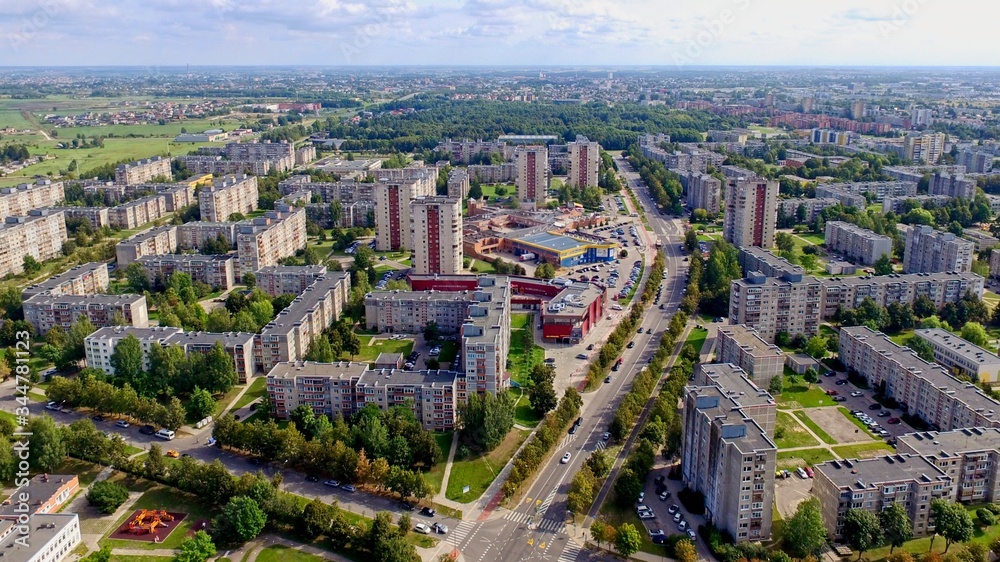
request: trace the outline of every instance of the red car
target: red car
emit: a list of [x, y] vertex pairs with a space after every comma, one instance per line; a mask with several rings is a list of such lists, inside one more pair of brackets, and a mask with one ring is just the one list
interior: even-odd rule
[[805, 469], [805, 471], [808, 477], [810, 478], [814, 478], [814, 473], [810, 466], [806, 466]]
[[839, 394], [838, 391], [834, 390], [828, 390], [827, 389], [826, 394], [830, 396], [835, 396]]
[[890, 417], [887, 421], [888, 424], [898, 424], [900, 423], [900, 419], [895, 417], [891, 418]]

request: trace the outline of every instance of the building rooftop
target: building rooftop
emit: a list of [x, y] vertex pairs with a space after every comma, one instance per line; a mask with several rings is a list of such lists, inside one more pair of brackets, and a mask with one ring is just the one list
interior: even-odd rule
[[554, 297], [546, 306], [544, 313], [544, 318], [566, 318], [570, 319], [579, 317], [588, 310], [591, 304], [605, 292], [591, 283], [579, 283], [575, 282], [571, 285], [567, 286]]
[[951, 480], [941, 469], [922, 457], [906, 454], [897, 454], [861, 460], [852, 459], [825, 462], [813, 466], [814, 470], [825, 475], [838, 487], [860, 491], [878, 489], [883, 483], [902, 482], [938, 483], [950, 484]]
[[897, 438], [900, 445], [905, 445], [919, 454], [939, 458], [943, 458], [960, 455], [964, 453], [988, 450], [1000, 450], [1000, 428], [965, 428], [956, 430], [944, 432], [929, 431], [912, 433], [901, 435]]
[[328, 274], [315, 280], [306, 290], [297, 297], [269, 323], [262, 330], [262, 335], [274, 331], [287, 330], [297, 323], [301, 322], [307, 313], [312, 311], [317, 305], [317, 295], [325, 295], [342, 283], [349, 282], [349, 273], [336, 272]]
[[935, 345], [939, 345], [961, 356], [971, 362], [975, 362], [983, 365], [1000, 363], [1000, 357], [993, 353], [943, 329], [934, 328], [930, 329], [916, 329], [914, 334]]
[[868, 238], [877, 239], [891, 240], [890, 238], [876, 233], [868, 229], [862, 228], [854, 224], [842, 221], [831, 221], [826, 224], [857, 235]]
[[871, 285], [908, 284], [915, 284], [923, 282], [958, 280], [963, 280], [971, 282], [984, 280], [979, 275], [969, 272], [939, 272], [933, 273], [893, 274], [878, 276], [849, 277], [824, 279], [824, 285], [828, 287], [835, 284], [858, 286]]
[[585, 243], [570, 237], [553, 233], [545, 232], [536, 234], [527, 235], [517, 239], [517, 241], [527, 244], [547, 249], [552, 251], [561, 252], [576, 249], [586, 245]]
[[770, 250], [759, 247], [744, 247], [739, 249], [741, 265], [745, 266], [746, 257], [765, 263], [770, 267], [775, 270], [794, 274], [805, 275], [805, 271], [801, 266], [791, 263], [786, 259], [775, 254]]
[[[40, 553], [41, 549], [45, 547], [67, 527], [79, 521], [78, 515], [74, 513], [61, 513], [59, 514], [39, 514], [31, 517], [29, 539], [26, 544], [17, 542], [17, 539], [24, 537], [15, 530], [6, 535], [0, 542], [0, 550], [3, 554], [4, 562], [27, 562], [35, 559]], [[3, 521], [0, 527], [0, 537], [15, 523], [11, 521]]]
[[[30, 514], [34, 514], [37, 508], [57, 496], [59, 489], [78, 476], [72, 475], [48, 474], [38, 474], [29, 480], [27, 484], [18, 488], [18, 491], [27, 493], [30, 500], [29, 510]], [[16, 511], [17, 505], [10, 499], [19, 497], [16, 492], [0, 504], [0, 518], [16, 517], [20, 514]]]
[[177, 226], [173, 225], [164, 225], [166, 226], [157, 227], [146, 230], [120, 242], [119, 244], [134, 244], [139, 243], [154, 237], [164, 232], [168, 232], [172, 230], [176, 231]]
[[197, 331], [195, 332], [180, 332], [170, 336], [166, 342], [167, 344], [190, 345], [213, 345], [217, 341], [221, 341], [225, 346], [240, 345], [252, 345], [256, 334], [245, 332], [230, 332], [218, 333]]
[[327, 270], [326, 266], [320, 265], [290, 266], [284, 265], [276, 265], [272, 266], [267, 266], [257, 270], [256, 274], [312, 274], [317, 276], [326, 274]]
[[184, 332], [181, 328], [165, 326], [161, 326], [142, 328], [127, 326], [110, 326], [100, 328], [95, 331], [85, 338], [88, 340], [93, 340], [109, 338], [123, 338], [129, 335], [132, 335], [140, 340], [160, 339]]
[[744, 370], [735, 365], [727, 363], [717, 363], [713, 364], [701, 364], [697, 365], [698, 373], [694, 379], [703, 386], [713, 385], [722, 391], [724, 395], [728, 397], [730, 401], [738, 407], [745, 407], [771, 404], [775, 404], [774, 399], [767, 390], [758, 388], [752, 381]]
[[294, 362], [278, 362], [266, 376], [281, 379], [293, 379], [300, 376], [315, 377], [325, 377], [343, 379], [348, 379], [361, 376], [361, 374], [368, 370], [368, 364], [364, 363], [344, 362], [325, 363], [302, 361]]
[[159, 254], [157, 255], [141, 256], [136, 261], [141, 264], [153, 262], [222, 262], [239, 259], [235, 254], [214, 254], [210, 255], [198, 254]]
[[748, 454], [758, 451], [777, 448], [773, 442], [757, 422], [743, 413], [740, 403], [728, 395], [726, 391], [717, 386], [688, 386], [688, 392], [695, 397], [696, 409], [712, 419], [713, 424], [720, 426], [719, 436], [725, 441], [734, 444], [741, 453]]
[[769, 343], [761, 337], [755, 329], [742, 325], [725, 325], [719, 327], [718, 332], [721, 335], [725, 335], [732, 339], [746, 352], [755, 357], [770, 356], [783, 356], [784, 352], [776, 345]]
[[107, 273], [107, 264], [103, 262], [92, 262], [76, 266], [60, 274], [54, 276], [40, 283], [28, 287], [24, 290], [24, 294], [36, 294], [54, 289], [61, 284], [76, 278], [89, 272], [96, 272], [103, 269]]
[[56, 295], [40, 294], [32, 297], [24, 302], [37, 305], [60, 304], [77, 305], [98, 304], [108, 306], [120, 306], [128, 304], [133, 305], [146, 299], [143, 295], [129, 294], [113, 295], [103, 294], [81, 295]]
[[373, 363], [377, 364], [396, 364], [403, 359], [403, 353], [395, 353], [381, 352]]
[[458, 378], [463, 375], [454, 371], [434, 370], [407, 371], [399, 369], [377, 369], [365, 371], [358, 382], [358, 387], [385, 387], [395, 385], [417, 385], [432, 388], [441, 388], [455, 385]]

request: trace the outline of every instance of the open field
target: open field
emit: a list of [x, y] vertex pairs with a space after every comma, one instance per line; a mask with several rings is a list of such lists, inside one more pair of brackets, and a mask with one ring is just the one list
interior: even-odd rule
[[696, 351], [700, 354], [707, 338], [708, 330], [703, 328], [693, 328], [684, 344], [686, 345], [692, 345]]
[[360, 352], [351, 360], [362, 362], [374, 362], [380, 353], [401, 353], [405, 356], [412, 351], [414, 344], [413, 340], [407, 339], [400, 339], [394, 340], [383, 337], [376, 338], [363, 335], [358, 337], [361, 343]]
[[793, 384], [786, 383], [784, 390], [777, 398], [778, 405], [784, 409], [812, 408], [823, 406], [830, 406], [835, 404], [831, 398], [817, 385], [803, 382], [798, 382]]
[[792, 415], [786, 412], [777, 412], [775, 435], [775, 443], [779, 449], [783, 449], [818, 445], [818, 443], [796, 420]]
[[[486, 490], [494, 480], [498, 472], [503, 468], [530, 433], [530, 431], [514, 429], [506, 437], [504, 441], [494, 450], [484, 455], [473, 454], [467, 457], [460, 458], [457, 454], [453, 464], [446, 493], [446, 497], [451, 500], [467, 503], [477, 500]], [[463, 494], [463, 486], [469, 486], [469, 492]]]
[[837, 441], [835, 440], [821, 428], [811, 419], [806, 411], [802, 410], [794, 411], [793, 413], [800, 421], [816, 434], [816, 436], [828, 444], [837, 444]]
[[238, 400], [234, 406], [234, 410], [241, 408], [249, 404], [256, 399], [261, 398], [266, 394], [266, 377], [257, 377], [250, 385], [250, 387], [242, 397]]
[[777, 454], [777, 468], [793, 470], [797, 467], [807, 465], [812, 466], [825, 461], [834, 460], [834, 455], [824, 448], [816, 448], [793, 451], [779, 451]]
[[865, 443], [839, 446], [833, 447], [834, 452], [844, 458], [857, 458], [864, 459], [893, 453], [895, 449], [886, 443], [880, 441], [873, 443]]
[[441, 461], [436, 465], [434, 469], [424, 474], [426, 480], [435, 491], [439, 491], [443, 480], [447, 458], [451, 448], [453, 432], [442, 432], [434, 433], [434, 438], [441, 452]]

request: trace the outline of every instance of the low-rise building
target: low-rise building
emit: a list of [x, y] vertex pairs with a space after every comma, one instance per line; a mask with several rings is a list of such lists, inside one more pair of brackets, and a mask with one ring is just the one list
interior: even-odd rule
[[935, 465], [952, 479], [954, 490], [952, 501], [980, 503], [992, 503], [1000, 499], [1000, 472], [997, 468], [1000, 457], [1000, 429], [972, 427], [943, 432], [919, 432], [902, 435], [897, 438], [898, 453], [918, 455]]
[[1000, 244], [1000, 239], [997, 238], [988, 233], [981, 230], [966, 228], [963, 232], [963, 236], [975, 244], [975, 252], [980, 252], [984, 250], [991, 249]]
[[967, 376], [976, 382], [983, 382], [990, 383], [997, 382], [1000, 377], [1000, 357], [993, 353], [943, 329], [917, 329], [914, 334], [928, 343], [934, 351], [935, 361], [949, 368], [956, 376], [961, 375]]
[[864, 265], [872, 265], [882, 257], [892, 255], [892, 239], [886, 236], [879, 235], [872, 231], [862, 228], [850, 223], [839, 221], [831, 221], [826, 223], [825, 242], [828, 249], [832, 251], [843, 255], [850, 260], [858, 262]]
[[126, 325], [144, 328], [148, 326], [148, 317], [146, 301], [144, 295], [55, 295], [39, 294], [23, 302], [24, 317], [35, 329], [38, 334], [43, 335], [57, 325], [67, 332], [82, 314], [97, 327], [111, 326], [115, 324], [116, 315], [120, 315]]
[[235, 284], [236, 255], [164, 254], [139, 257], [136, 261], [150, 272], [152, 278], [158, 274], [164, 279], [169, 278], [174, 272], [181, 272], [189, 274], [193, 281], [199, 281], [207, 284], [215, 290], [230, 290]]
[[785, 361], [784, 353], [779, 347], [764, 340], [754, 329], [740, 325], [719, 326], [716, 344], [717, 349], [715, 363], [731, 363], [744, 370], [758, 387], [767, 389], [774, 377], [782, 374]]
[[101, 262], [92, 262], [76, 266], [43, 282], [28, 287], [22, 291], [22, 299], [26, 300], [31, 297], [39, 294], [62, 295], [83, 295], [107, 292], [110, 282], [107, 263]]
[[174, 224], [150, 229], [139, 233], [132, 237], [116, 244], [116, 258], [119, 267], [124, 267], [144, 256], [150, 256], [171, 254], [177, 251], [178, 247], [177, 228]]
[[[82, 540], [80, 529], [79, 516], [75, 513], [51, 513], [32, 516], [28, 525], [18, 525], [14, 520], [0, 520], [0, 548], [8, 562], [59, 562], [67, 557], [75, 550]], [[30, 530], [21, 531], [30, 526]]]

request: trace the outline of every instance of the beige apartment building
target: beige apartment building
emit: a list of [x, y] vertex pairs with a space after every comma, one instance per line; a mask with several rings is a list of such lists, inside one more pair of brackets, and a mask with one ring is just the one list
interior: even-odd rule
[[726, 192], [723, 234], [726, 241], [739, 248], [751, 246], [770, 248], [774, 246], [777, 215], [777, 197], [779, 189], [779, 182], [756, 177], [742, 178], [730, 179]]
[[984, 279], [973, 273], [920, 273], [918, 274], [893, 274], [884, 276], [831, 278], [821, 280], [824, 290], [823, 297], [824, 319], [830, 319], [834, 317], [838, 308], [846, 310], [857, 308], [865, 298], [871, 298], [877, 305], [886, 306], [894, 302], [911, 306], [919, 296], [926, 296], [939, 308], [949, 302], [956, 303], [969, 292], [981, 298], [984, 291]]
[[928, 225], [914, 225], [907, 230], [903, 264], [905, 273], [969, 272], [975, 257], [975, 243], [958, 237], [954, 233], [938, 231]]
[[25, 288], [22, 292], [22, 299], [26, 300], [31, 297], [39, 294], [60, 295], [81, 295], [103, 293], [107, 291], [110, 282], [107, 264], [102, 262], [92, 262], [76, 266], [60, 274], [54, 276], [40, 283]]
[[88, 220], [93, 228], [101, 228], [106, 226], [110, 227], [110, 208], [106, 207], [83, 207], [61, 206], [49, 206], [44, 209], [54, 212], [63, 212], [66, 220], [77, 219], [84, 219]]
[[516, 194], [521, 208], [534, 209], [539, 206], [543, 206], [546, 200], [548, 185], [548, 151], [546, 146], [520, 146], [515, 149], [514, 158], [517, 167], [516, 178]]
[[599, 178], [600, 146], [597, 142], [591, 141], [586, 137], [577, 135], [576, 141], [567, 143], [569, 159], [567, 185], [573, 188], [580, 188], [594, 186], [598, 186]]
[[911, 133], [904, 138], [903, 149], [903, 157], [915, 163], [936, 164], [943, 153], [947, 137], [944, 133]]
[[850, 261], [864, 265], [872, 265], [884, 256], [892, 257], [892, 239], [886, 236], [879, 235], [870, 230], [864, 229], [853, 224], [840, 221], [831, 221], [826, 223], [825, 238], [827, 249], [844, 256]]
[[459, 274], [463, 268], [463, 226], [462, 207], [459, 199], [442, 197], [422, 197], [411, 202], [409, 215], [411, 227], [410, 237], [413, 242], [413, 274]]
[[382, 182], [377, 183], [375, 189], [376, 247], [377, 251], [394, 251], [402, 249], [410, 249], [414, 247], [411, 235], [411, 229], [410, 204], [417, 198], [434, 196], [433, 184], [424, 181], [412, 179], [402, 179]]
[[124, 240], [116, 245], [116, 257], [119, 267], [124, 267], [144, 256], [164, 255], [176, 252], [178, 247], [177, 228], [174, 224], [146, 230], [128, 239]]
[[6, 216], [0, 227], [0, 277], [12, 274], [21, 274], [24, 270], [24, 257], [30, 256], [40, 263], [62, 255], [62, 248], [67, 239], [64, 213], [46, 209], [29, 211], [28, 216]]
[[835, 541], [843, 541], [843, 521], [850, 509], [861, 509], [877, 514], [893, 502], [904, 505], [911, 522], [914, 536], [919, 537], [932, 533], [934, 528], [930, 508], [932, 500], [952, 497], [954, 483], [949, 476], [932, 463], [919, 456], [904, 453], [862, 460], [852, 459], [826, 462], [815, 465], [812, 495], [819, 500], [824, 523], [830, 537]]
[[471, 181], [468, 173], [464, 170], [456, 168], [451, 171], [448, 180], [448, 197], [464, 200], [468, 197], [468, 193], [471, 186]]
[[199, 249], [211, 241], [216, 241], [220, 235], [231, 245], [235, 248], [237, 223], [227, 222], [214, 222], [196, 221], [177, 225], [177, 238], [179, 247], [185, 249]]
[[800, 266], [796, 264], [792, 264], [786, 259], [773, 253], [771, 250], [752, 246], [739, 249], [738, 261], [745, 276], [755, 271], [767, 277], [780, 277], [785, 274], [794, 275], [806, 275], [806, 271]]
[[339, 319], [350, 295], [350, 275], [343, 273], [332, 273], [318, 279], [296, 298], [268, 324], [263, 329], [256, 339], [254, 352], [256, 365], [266, 372], [271, 370], [278, 363], [299, 360], [305, 356], [313, 339], [320, 336], [321, 332]]
[[245, 175], [230, 175], [215, 181], [212, 185], [203, 187], [199, 192], [199, 203], [202, 220], [208, 222], [227, 222], [232, 214], [238, 213], [244, 215], [251, 213], [257, 209], [259, 193], [257, 177]]
[[35, 184], [21, 184], [14, 187], [0, 188], [0, 218], [16, 216], [27, 216], [31, 210], [56, 206], [65, 199], [63, 182], [53, 182], [49, 180], [37, 180]]
[[997, 468], [1000, 461], [1000, 428], [971, 427], [944, 432], [917, 432], [899, 436], [897, 440], [898, 453], [918, 455], [935, 465], [950, 477], [954, 486], [954, 494], [952, 501], [971, 503], [992, 503], [1000, 499], [1000, 472]]
[[314, 282], [327, 274], [327, 269], [324, 265], [292, 266], [277, 265], [262, 268], [254, 273], [256, 280], [256, 287], [272, 296], [284, 294], [293, 294], [298, 295], [302, 293]]
[[808, 336], [816, 334], [822, 318], [822, 284], [817, 278], [798, 274], [785, 274], [781, 277], [766, 277], [757, 273], [751, 273], [743, 279], [733, 281], [731, 287], [729, 325], [742, 324], [755, 329], [762, 338], [772, 343], [776, 334], [782, 331], [791, 335], [803, 334]]
[[758, 413], [775, 409], [773, 398], [765, 391], [761, 391], [737, 368], [731, 365], [702, 365], [703, 377], [714, 377], [711, 384], [685, 386], [684, 393], [682, 447], [682, 478], [687, 488], [703, 493], [705, 500], [705, 517], [717, 527], [731, 534], [737, 542], [766, 540], [770, 538], [777, 448], [765, 428], [744, 408], [757, 409]]
[[177, 272], [181, 272], [189, 274], [193, 281], [199, 281], [207, 284], [215, 290], [230, 290], [236, 283], [235, 273], [237, 258], [232, 255], [167, 254], [161, 255], [142, 256], [136, 261], [150, 273], [150, 277], [154, 278], [158, 275], [165, 279]]
[[266, 212], [264, 216], [238, 223], [236, 244], [239, 260], [238, 277], [247, 272], [253, 272], [268, 266], [277, 265], [280, 259], [294, 255], [297, 251], [305, 248], [307, 243], [305, 209], [292, 207], [279, 202], [275, 204], [275, 209]]
[[126, 230], [134, 229], [164, 217], [168, 214], [166, 196], [158, 194], [134, 200], [108, 209], [109, 220], [111, 227]]
[[864, 377], [871, 388], [880, 389], [885, 396], [895, 399], [905, 412], [922, 420], [935, 430], [945, 431], [970, 427], [1000, 427], [1000, 403], [988, 397], [976, 385], [956, 379], [942, 366], [926, 362], [910, 349], [892, 342], [886, 335], [862, 326], [841, 328], [839, 357], [844, 366]]
[[82, 314], [97, 327], [114, 326], [116, 313], [121, 315], [126, 325], [142, 328], [148, 327], [148, 317], [146, 300], [143, 295], [104, 295], [100, 294], [88, 295], [55, 295], [39, 294], [23, 302], [24, 317], [35, 329], [39, 335], [43, 335], [55, 326], [59, 326], [67, 332]]
[[682, 183], [686, 183], [688, 206], [692, 209], [702, 208], [711, 215], [718, 215], [723, 207], [722, 194], [722, 184], [721, 180], [713, 176], [699, 172], [692, 172], [685, 174], [681, 174]]
[[715, 362], [733, 364], [745, 371], [757, 386], [764, 389], [768, 388], [771, 380], [775, 377], [782, 374], [785, 360], [785, 355], [779, 347], [766, 341], [752, 328], [742, 325], [719, 326], [716, 344], [716, 353]]
[[115, 178], [115, 184], [132, 185], [150, 182], [155, 178], [161, 177], [169, 180], [172, 176], [171, 163], [172, 159], [159, 156], [124, 164], [119, 164], [116, 169]]
[[913, 333], [929, 344], [933, 350], [935, 361], [950, 369], [957, 376], [962, 375], [967, 376], [976, 382], [992, 383], [997, 381], [1000, 374], [1000, 357], [993, 353], [943, 329], [935, 328], [933, 329], [918, 329]]

